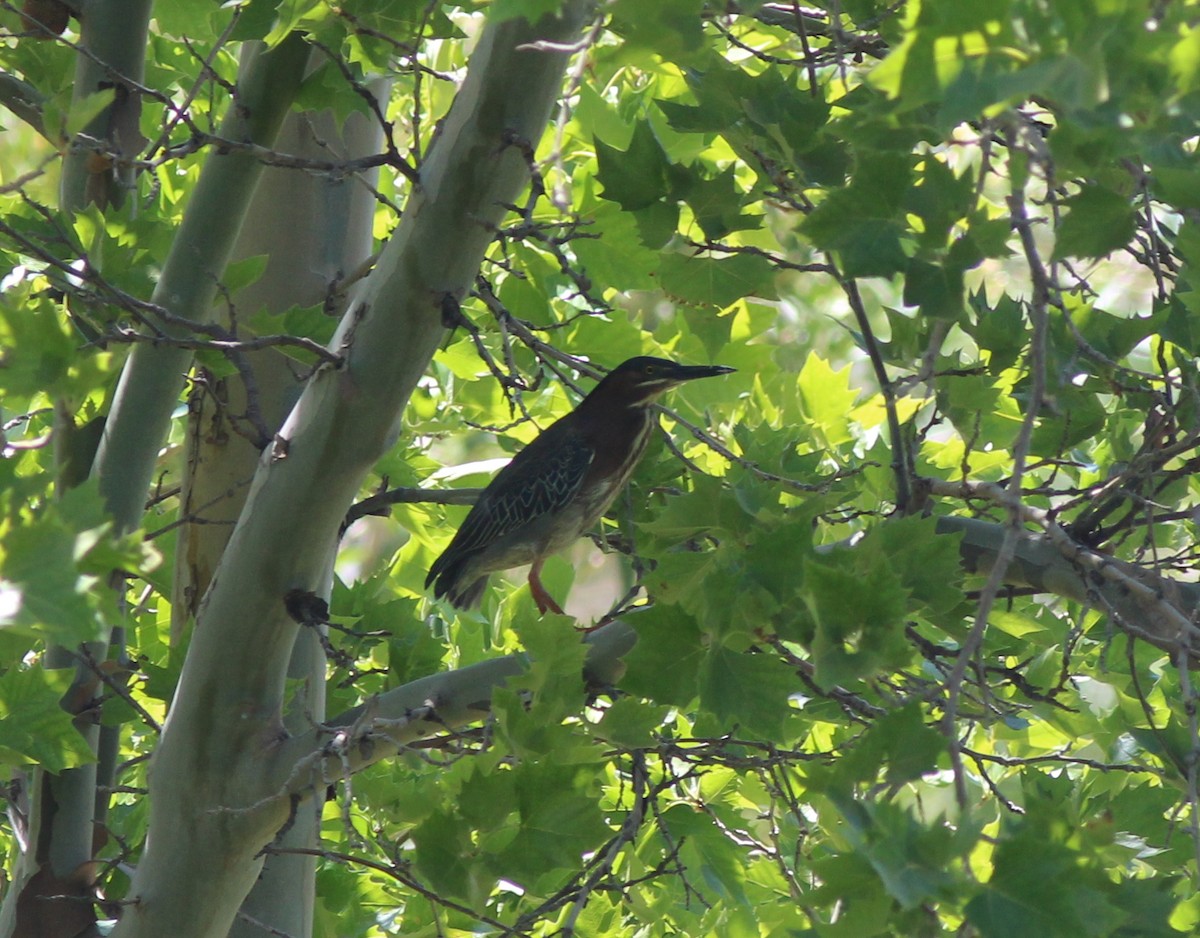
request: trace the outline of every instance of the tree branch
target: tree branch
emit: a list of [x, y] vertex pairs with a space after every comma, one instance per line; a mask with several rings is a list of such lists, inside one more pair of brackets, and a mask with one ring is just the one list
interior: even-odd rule
[[[1118, 628], [1174, 655], [1183, 649], [1194, 667], [1200, 667], [1200, 629], [1191, 620], [1200, 603], [1200, 584], [1178, 582], [1132, 564], [1100, 553], [1076, 542], [1043, 511], [1021, 504], [1017, 508], [1021, 522], [1038, 525], [1044, 534], [1019, 533], [1012, 555], [1002, 567], [1000, 550], [1005, 526], [977, 519], [941, 515], [937, 520], [938, 533], [962, 533], [960, 553], [967, 568], [978, 573], [1000, 568], [1004, 583], [1025, 586], [1072, 600], [1094, 604], [1107, 611]], [[1004, 488], [991, 483], [946, 482], [932, 479], [929, 483], [933, 495], [961, 498], [981, 498], [999, 505], [1012, 505], [1012, 499]]]
[[[387, 692], [341, 714], [309, 732], [285, 740], [270, 757], [270, 772], [275, 788], [271, 797], [278, 799], [294, 795], [306, 797], [343, 777], [345, 772], [356, 772], [393, 754], [416, 741], [441, 734], [481, 720], [489, 713], [492, 691], [530, 668], [531, 661], [526, 654], [515, 654], [423, 678]], [[615, 683], [625, 667], [621, 660], [636, 643], [636, 632], [623, 620], [616, 620], [587, 634], [582, 640], [588, 645], [583, 677], [589, 687], [608, 687]]]

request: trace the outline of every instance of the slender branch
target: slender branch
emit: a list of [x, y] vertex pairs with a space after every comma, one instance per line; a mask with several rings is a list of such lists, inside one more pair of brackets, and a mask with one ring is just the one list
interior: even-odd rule
[[416, 487], [396, 487], [370, 496], [354, 504], [347, 513], [342, 525], [343, 531], [360, 518], [368, 516], [387, 516], [392, 505], [403, 504], [472, 505], [477, 499], [484, 489], [478, 488], [444, 489], [428, 489]]
[[719, 253], [727, 255], [746, 255], [760, 257], [768, 261], [774, 268], [806, 273], [822, 273], [836, 276], [836, 270], [831, 264], [818, 262], [804, 263], [792, 261], [781, 255], [753, 245], [732, 245], [709, 241], [701, 242], [685, 238], [685, 243], [698, 250], [708, 253]]
[[[966, 669], [981, 647], [993, 604], [1015, 553], [1021, 533], [1021, 489], [1030, 443], [1045, 393], [1045, 348], [1050, 290], [1050, 280], [1037, 251], [1025, 206], [1025, 190], [1023, 181], [1021, 187], [1013, 190], [1008, 197], [1010, 214], [1023, 246], [1033, 285], [1033, 291], [1028, 311], [1033, 329], [1027, 361], [1031, 386], [1023, 421], [1013, 447], [1013, 469], [1007, 488], [1009, 518], [995, 564], [980, 594], [974, 623], [963, 644], [946, 682], [943, 727], [953, 767], [956, 797], [961, 809], [967, 809], [968, 799], [957, 724], [959, 701]], [[1015, 140], [1010, 140], [1010, 154], [1014, 151]]]
[[580, 887], [577, 895], [564, 921], [563, 935], [574, 935], [576, 923], [586, 906], [589, 897], [605, 877], [611, 874], [614, 865], [622, 850], [637, 839], [643, 824], [648, 797], [645, 758], [643, 753], [635, 752], [633, 758], [630, 784], [633, 791], [633, 804], [627, 814], [617, 835], [611, 839], [591, 873]]
[[896, 504], [899, 512], [908, 513], [921, 507], [912, 504], [912, 457], [903, 433], [896, 407], [895, 388], [888, 374], [856, 281], [836, 274], [853, 312], [884, 401], [892, 452], [892, 467], [896, 480]]
[[981, 762], [989, 762], [1008, 767], [1022, 767], [1041, 764], [1051, 764], [1067, 766], [1077, 766], [1094, 769], [1103, 772], [1118, 772], [1143, 774], [1154, 777], [1162, 777], [1162, 771], [1148, 765], [1115, 763], [1068, 755], [1066, 749], [1044, 755], [1017, 757], [978, 751], [963, 746], [962, 753]]
[[61, 143], [45, 128], [43, 111], [44, 99], [40, 92], [32, 85], [8, 73], [0, 73], [0, 104], [26, 123], [52, 143]]
[[155, 153], [166, 149], [172, 132], [182, 122], [186, 123], [195, 130], [192, 123], [191, 110], [193, 103], [200, 94], [207, 81], [215, 75], [212, 67], [213, 63], [221, 53], [241, 18], [244, 7], [235, 7], [232, 16], [212, 46], [207, 57], [203, 60], [194, 81], [181, 102], [177, 106], [173, 101], [167, 109], [169, 117], [164, 124], [158, 139], [146, 148], [147, 160], [153, 160]]
[[677, 410], [660, 404], [655, 404], [655, 410], [667, 416], [674, 422], [685, 428], [694, 437], [708, 446], [715, 452], [731, 462], [745, 469], [764, 481], [777, 483], [797, 491], [814, 492], [825, 491], [831, 483], [851, 472], [832, 474], [819, 483], [807, 483], [764, 470], [753, 461], [737, 455], [719, 439], [700, 426], [681, 416]]
[[163, 334], [147, 335], [124, 326], [114, 326], [103, 333], [98, 343], [113, 342], [123, 344], [145, 343], [157, 346], [167, 346], [181, 349], [214, 351], [227, 354], [250, 352], [273, 347], [289, 347], [303, 350], [315, 356], [320, 362], [337, 367], [342, 363], [342, 357], [321, 344], [305, 337], [286, 334], [276, 334], [244, 339], [234, 337], [219, 327], [208, 324], [196, 323], [202, 332], [223, 333], [231, 337], [206, 339]]
[[359, 865], [367, 869], [373, 870], [395, 880], [435, 904], [454, 911], [501, 931], [507, 931], [506, 926], [501, 922], [476, 911], [424, 886], [396, 864], [386, 864], [367, 857], [327, 849], [268, 845], [262, 852], [271, 855], [297, 855], [310, 856], [338, 863]]

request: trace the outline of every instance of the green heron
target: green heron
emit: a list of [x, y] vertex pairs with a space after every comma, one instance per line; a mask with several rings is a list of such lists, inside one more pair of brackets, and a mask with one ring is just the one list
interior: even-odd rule
[[425, 586], [433, 584], [435, 597], [447, 597], [455, 607], [468, 608], [478, 603], [491, 573], [530, 563], [530, 590], [540, 612], [563, 612], [539, 580], [545, 558], [567, 547], [599, 520], [625, 484], [644, 453], [657, 419], [650, 405], [663, 392], [686, 381], [734, 372], [727, 366], [689, 366], [653, 357], [634, 357], [621, 364], [600, 381], [572, 412], [557, 420], [515, 456], [487, 486], [450, 543], [430, 568]]

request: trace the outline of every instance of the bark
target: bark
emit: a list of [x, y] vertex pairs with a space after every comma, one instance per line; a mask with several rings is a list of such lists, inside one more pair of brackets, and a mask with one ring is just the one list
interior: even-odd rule
[[[270, 440], [301, 393], [301, 365], [278, 349], [268, 348], [242, 354], [238, 363], [247, 372], [220, 379], [201, 368], [190, 397], [178, 544], [172, 599], [172, 640], [178, 642], [187, 623], [194, 617], [247, 498], [262, 449], [255, 437], [261, 428]], [[282, 167], [267, 167], [259, 184], [232, 257], [234, 261], [265, 255], [269, 258], [263, 275], [231, 298], [241, 323], [263, 310], [280, 315], [292, 307], [322, 305], [346, 274], [365, 264], [371, 253], [376, 170], [345, 178]], [[352, 114], [342, 127], [330, 111], [291, 114], [274, 145], [278, 152], [311, 160], [354, 159], [380, 152], [383, 129], [363, 114]], [[250, 414], [261, 420], [261, 427], [254, 427]]]
[[[129, 531], [139, 525], [159, 452], [193, 355], [191, 349], [148, 343], [135, 345], [123, 369], [93, 469], [118, 528]], [[255, 157], [243, 152], [214, 153], [207, 159], [151, 299], [173, 316], [201, 324], [211, 320], [215, 296], [264, 166]], [[276, 47], [250, 55], [239, 80], [237, 101], [221, 124], [221, 137], [272, 146], [302, 79], [310, 48], [295, 34]], [[187, 331], [183, 324], [166, 324], [163, 331], [180, 336]]]
[[[371, 254], [376, 171], [343, 178], [270, 166], [263, 175], [235, 252], [235, 258], [270, 255], [264, 275], [233, 298], [242, 319], [263, 308], [279, 314], [294, 306], [322, 305], [346, 273], [362, 266]], [[253, 405], [270, 434], [276, 432], [299, 393], [298, 364], [276, 349], [267, 349], [245, 356], [253, 381], [249, 388], [241, 374], [215, 381], [202, 393], [193, 436], [197, 445], [189, 461], [191, 480], [181, 497], [202, 514], [204, 523], [188, 524], [180, 531], [172, 632], [196, 611], [243, 506], [260, 452], [245, 434], [253, 431], [243, 419], [237, 427], [231, 422]], [[311, 855], [283, 854], [268, 857], [232, 928], [229, 938], [261, 938], [266, 928], [297, 938], [312, 935], [316, 859]], [[290, 115], [277, 141], [277, 150], [311, 159], [354, 159], [381, 151], [382, 127], [362, 114], [352, 114], [343, 126], [330, 111]], [[296, 636], [287, 677], [303, 689], [290, 703], [283, 723], [288, 733], [302, 733], [325, 719], [325, 656], [316, 634], [307, 630]], [[280, 842], [281, 847], [315, 848], [318, 834], [318, 812], [301, 810]], [[333, 575], [331, 557], [320, 594], [327, 599]]]
[[[74, 104], [103, 89], [112, 89], [113, 101], [83, 128], [80, 136], [100, 142], [103, 150], [84, 145], [78, 137], [64, 163], [61, 180], [60, 203], [65, 211], [74, 212], [91, 203], [103, 207], [122, 204], [135, 179], [127, 160], [137, 155], [142, 143], [137, 129], [141, 103], [134, 86], [143, 80], [152, 0], [88, 0], [81, 13], [79, 43], [86, 53], [78, 55], [72, 96]], [[53, 139], [61, 128], [49, 127], [43, 129]]]
[[[277, 750], [270, 766], [281, 789], [294, 796], [309, 797], [353, 772], [391, 756], [405, 746], [482, 720], [489, 712], [493, 690], [529, 669], [531, 662], [526, 654], [515, 654], [424, 678], [394, 689], [286, 741]], [[636, 633], [626, 621], [617, 620], [595, 630], [584, 638], [587, 648], [582, 678], [588, 688], [603, 689], [613, 686], [624, 672], [623, 656], [637, 643]]]
[[[1057, 526], [1048, 533], [1025, 532], [1018, 542], [1015, 558], [1003, 575], [1005, 584], [1027, 587], [1090, 605], [1107, 614], [1116, 628], [1170, 653], [1177, 663], [1186, 658], [1190, 667], [1200, 667], [1200, 634], [1193, 620], [1200, 598], [1200, 585], [1172, 580], [1127, 562], [1121, 561], [1072, 543]], [[1006, 531], [1003, 524], [945, 515], [936, 521], [940, 533], [961, 535], [960, 556], [967, 570], [986, 574], [994, 564]]]

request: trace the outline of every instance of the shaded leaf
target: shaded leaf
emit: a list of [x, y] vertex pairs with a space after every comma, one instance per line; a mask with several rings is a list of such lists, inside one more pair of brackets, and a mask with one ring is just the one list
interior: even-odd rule
[[1096, 185], [1084, 185], [1077, 194], [1065, 200], [1070, 210], [1057, 230], [1057, 236], [1053, 257], [1057, 259], [1069, 257], [1102, 257], [1128, 244], [1135, 232], [1135, 214], [1129, 199], [1109, 189]]

